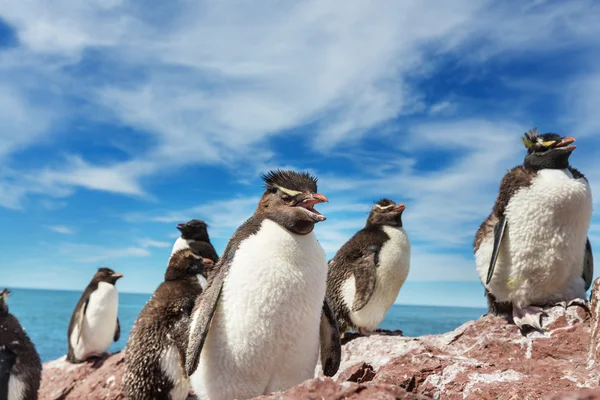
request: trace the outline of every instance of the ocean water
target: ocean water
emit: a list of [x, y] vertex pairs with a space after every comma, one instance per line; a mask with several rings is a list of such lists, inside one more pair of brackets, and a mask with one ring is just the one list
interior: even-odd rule
[[[43, 362], [52, 360], [65, 355], [68, 349], [67, 340], [67, 334], [68, 326], [73, 309], [82, 292], [68, 291], [27, 289], [11, 289], [11, 295], [8, 301], [10, 312], [17, 317], [34, 343]], [[394, 305], [388, 312], [380, 327], [392, 330], [401, 329], [405, 336], [418, 336], [448, 332], [470, 320], [478, 318], [487, 311], [481, 308], [451, 307], [421, 306], [411, 305]], [[134, 321], [150, 296], [149, 294], [119, 293], [119, 317], [121, 325], [121, 335], [120, 340], [112, 345], [110, 351], [122, 350], [125, 345]]]

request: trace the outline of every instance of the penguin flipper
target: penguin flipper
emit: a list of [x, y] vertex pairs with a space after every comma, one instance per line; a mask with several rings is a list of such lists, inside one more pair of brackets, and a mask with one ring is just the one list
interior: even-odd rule
[[217, 307], [218, 302], [221, 293], [228, 264], [224, 263], [218, 271], [205, 289], [198, 297], [191, 316], [191, 323], [189, 331], [188, 342], [186, 353], [185, 365], [186, 373], [190, 376], [194, 373], [198, 366], [202, 349], [207, 336], [211, 321]]
[[116, 326], [114, 334], [113, 341], [116, 342], [119, 340], [120, 336], [120, 323], [118, 318], [117, 316], [116, 325]]
[[586, 244], [584, 259], [583, 270], [583, 277], [585, 284], [585, 290], [587, 291], [591, 286], [593, 279], [594, 268], [593, 255], [591, 244], [588, 237]]
[[9, 382], [12, 368], [16, 361], [16, 357], [14, 353], [5, 347], [3, 350], [0, 350], [0, 400], [8, 400]]
[[492, 278], [497, 260], [499, 254], [500, 248], [504, 234], [506, 229], [507, 221], [506, 217], [504, 214], [499, 217], [499, 219], [494, 228], [494, 241], [492, 254], [486, 280], [486, 285], [489, 284]]
[[375, 289], [376, 279], [375, 269], [378, 261], [378, 251], [379, 249], [374, 246], [369, 246], [368, 252], [359, 259], [353, 272], [355, 280], [355, 296], [352, 308], [352, 311], [356, 312], [364, 308], [370, 299]]
[[323, 304], [320, 325], [320, 353], [322, 368], [325, 375], [329, 377], [334, 376], [337, 372], [339, 368], [341, 360], [341, 340], [335, 316], [328, 302], [327, 298], [325, 298]]
[[77, 334], [76, 345], [78, 345], [81, 338], [83, 334], [84, 320], [85, 315], [89, 301], [89, 296], [84, 302], [81, 308], [77, 317]]

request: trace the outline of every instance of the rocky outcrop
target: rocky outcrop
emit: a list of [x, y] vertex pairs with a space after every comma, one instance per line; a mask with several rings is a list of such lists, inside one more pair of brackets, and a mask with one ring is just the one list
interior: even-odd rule
[[[401, 336], [400, 332], [381, 332], [369, 337], [353, 337], [344, 345], [342, 362], [338, 374], [331, 379], [319, 376], [287, 391], [260, 397], [260, 399], [345, 399], [428, 399], [600, 399], [600, 308], [600, 280], [596, 280], [592, 293], [591, 315], [579, 306], [548, 308], [544, 324], [547, 328], [544, 333], [532, 332], [524, 337], [516, 327], [500, 317], [484, 316], [445, 334], [413, 338]], [[40, 399], [123, 399], [121, 384], [123, 360], [120, 353], [102, 361], [102, 365], [86, 364], [74, 366], [61, 359], [45, 364]]]
[[65, 357], [43, 364], [43, 374], [39, 396], [39, 400], [52, 400], [75, 399], [97, 400], [104, 399], [117, 400], [125, 398], [122, 385], [122, 378], [124, 370], [124, 363], [123, 352], [118, 352], [109, 357], [79, 364], [70, 364]]

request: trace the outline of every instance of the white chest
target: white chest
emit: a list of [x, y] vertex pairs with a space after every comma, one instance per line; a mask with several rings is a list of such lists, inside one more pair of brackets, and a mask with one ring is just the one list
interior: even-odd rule
[[576, 181], [569, 170], [541, 170], [537, 175], [530, 186], [517, 191], [507, 206], [505, 214], [507, 218], [508, 228], [496, 266], [498, 270], [490, 286], [500, 300], [511, 300], [520, 306], [547, 301], [562, 300], [563, 297], [575, 297], [583, 294], [583, 280], [581, 279], [585, 244], [592, 214], [592, 196], [588, 182], [582, 179]]
[[175, 241], [170, 256], [170, 257], [175, 253], [180, 250], [190, 249], [189, 242], [189, 241], [180, 237]]
[[[265, 340], [270, 334], [261, 339], [260, 335], [274, 329], [292, 332], [298, 329], [318, 329], [323, 299], [325, 294], [327, 269], [325, 253], [312, 233], [304, 236], [294, 235], [271, 220], [265, 220], [257, 234], [243, 241], [236, 254], [224, 284], [221, 306], [229, 330], [239, 332], [240, 338], [255, 334], [255, 340]], [[267, 340], [272, 345], [272, 337]]]
[[[384, 226], [383, 230], [389, 237], [382, 247], [379, 254], [379, 265], [375, 268], [376, 282], [374, 291], [367, 305], [362, 309], [356, 312], [351, 312], [350, 317], [355, 325], [371, 330], [375, 329], [384, 318], [387, 311], [395, 301], [408, 275], [410, 266], [410, 241], [403, 228]], [[346, 303], [351, 308], [354, 301], [355, 285], [354, 276], [344, 283], [343, 292], [345, 296]]]
[[[326, 287], [327, 267], [325, 253], [313, 234], [297, 235], [291, 233], [273, 221], [265, 220], [257, 233], [244, 240], [237, 250], [224, 283], [222, 293], [201, 357], [199, 370], [192, 377], [192, 384], [202, 398], [250, 397], [295, 384], [312, 377], [316, 365], [319, 348], [319, 324]], [[215, 376], [223, 376], [223, 381], [214, 380]]]
[[9, 378], [8, 389], [8, 400], [25, 400], [26, 388], [25, 383], [13, 374], [11, 374]]
[[[103, 282], [99, 282], [97, 289], [90, 296], [85, 315], [83, 319], [83, 331], [80, 339], [78, 345], [74, 346], [75, 354], [77, 358], [82, 358], [87, 354], [94, 352], [101, 353], [107, 351], [113, 341], [118, 313], [118, 293], [115, 285]], [[73, 334], [78, 333], [75, 328]]]
[[173, 384], [173, 387], [169, 394], [172, 399], [184, 399], [187, 397], [189, 390], [189, 380], [182, 368], [182, 364], [179, 353], [174, 344], [170, 344], [161, 352], [160, 362], [161, 368], [164, 374], [170, 379]]

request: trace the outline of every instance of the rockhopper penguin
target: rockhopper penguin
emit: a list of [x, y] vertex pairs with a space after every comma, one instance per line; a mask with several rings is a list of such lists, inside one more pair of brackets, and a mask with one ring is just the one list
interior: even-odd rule
[[395, 301], [401, 288], [407, 277], [410, 265], [410, 241], [403, 228], [402, 215], [405, 209], [405, 204], [397, 204], [389, 199], [382, 199], [374, 205], [367, 219], [366, 226], [355, 234], [349, 241], [344, 244], [329, 263], [327, 286], [327, 295], [337, 319], [340, 332], [342, 333], [349, 329], [354, 329], [365, 335], [369, 335], [383, 320], [387, 311]]
[[287, 389], [313, 377], [320, 349], [324, 373], [328, 376], [334, 375], [339, 367], [341, 352], [340, 339], [334, 316], [325, 298], [327, 266], [325, 254], [313, 232], [315, 223], [326, 220], [313, 206], [328, 199], [317, 192], [317, 179], [306, 173], [276, 170], [263, 175], [266, 189], [253, 216], [241, 225], [230, 240], [210, 279], [207, 288], [198, 299], [192, 316], [186, 364], [193, 388], [200, 399], [242, 399]]
[[190, 248], [179, 250], [170, 258], [164, 281], [156, 290], [139, 315], [132, 329], [125, 351], [125, 364], [124, 385], [126, 398], [130, 400], [183, 400], [187, 398], [190, 386], [188, 377], [185, 371], [185, 355], [187, 347], [190, 317], [196, 298], [203, 291], [197, 278], [198, 274], [208, 275], [206, 270], [213, 266], [212, 260], [198, 256], [196, 252], [199, 243], [191, 243]]
[[572, 137], [562, 137], [553, 133], [540, 134], [535, 129], [525, 134], [522, 140], [528, 151], [523, 164], [509, 171], [502, 180], [498, 197], [491, 213], [478, 230], [473, 244], [478, 274], [484, 286], [490, 312], [496, 314], [512, 314], [513, 321], [523, 330], [526, 326], [542, 331], [542, 311], [540, 307], [559, 304], [566, 306], [577, 304], [586, 307], [585, 292], [591, 285], [593, 273], [592, 249], [587, 236], [592, 214], [592, 194], [587, 180], [582, 173], [569, 165], [569, 158], [574, 149]]
[[[201, 257], [211, 259], [215, 264], [219, 259], [218, 255], [210, 241], [207, 229], [207, 225], [203, 220], [193, 219], [185, 223], [181, 223], [176, 226], [181, 231], [181, 235], [175, 242], [171, 253], [171, 257], [179, 250], [190, 248], [191, 243], [195, 243], [194, 248], [194, 252]], [[199, 274], [198, 277], [203, 289], [207, 286], [207, 276], [203, 274]]]
[[9, 293], [8, 288], [0, 291], [0, 400], [37, 400], [40, 385], [42, 368], [40, 358], [34, 345], [20, 324], [17, 318], [10, 314], [6, 303]]
[[198, 243], [195, 247], [194, 252], [204, 258], [211, 259], [215, 264], [218, 260], [218, 255], [210, 241], [206, 223], [203, 220], [193, 219], [185, 223], [179, 223], [176, 228], [181, 232], [181, 236], [175, 242], [172, 249], [171, 256], [179, 250], [189, 248], [189, 244], [193, 242]]
[[124, 275], [115, 272], [108, 268], [99, 268], [89, 284], [84, 291], [73, 312], [68, 329], [68, 349], [67, 360], [73, 363], [80, 363], [91, 357], [99, 357], [108, 350], [113, 341], [117, 341], [120, 336], [120, 326], [118, 318], [118, 293], [114, 283]]

